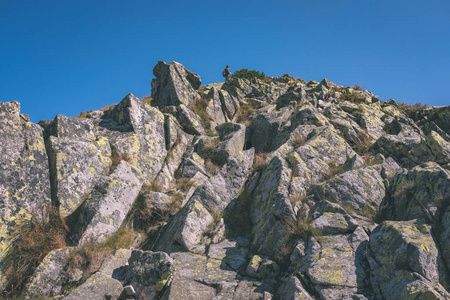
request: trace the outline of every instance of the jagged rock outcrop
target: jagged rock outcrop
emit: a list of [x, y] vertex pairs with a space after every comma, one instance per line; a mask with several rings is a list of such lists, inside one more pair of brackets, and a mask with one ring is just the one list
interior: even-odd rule
[[254, 153], [253, 149], [245, 151], [241, 151], [227, 158], [227, 165], [216, 175], [200, 185], [185, 205], [162, 229], [158, 237], [153, 244], [153, 249], [162, 251], [171, 252], [174, 243], [180, 245], [187, 250], [195, 250], [203, 253], [205, 245], [201, 245], [202, 238], [208, 226], [212, 224], [215, 218], [222, 213], [230, 202], [237, 197], [249, 175]]
[[[327, 80], [306, 82], [287, 75], [262, 80], [233, 77], [226, 82], [201, 86], [200, 76], [176, 62], [158, 62], [154, 69], [151, 98], [139, 99], [130, 94], [115, 105], [74, 118], [62, 116], [32, 124], [26, 115], [20, 114], [18, 102], [0, 103], [1, 142], [0, 177], [0, 277], [0, 297], [22, 292], [28, 298], [43, 296], [68, 299], [416, 299], [450, 299], [450, 107], [426, 107], [401, 105], [393, 100], [383, 101], [360, 86], [344, 87]], [[29, 219], [28, 227], [58, 219], [68, 233], [62, 237], [61, 249], [41, 247], [43, 261], [34, 263], [25, 275], [10, 265], [2, 267], [2, 259], [20, 256], [42, 232], [35, 231], [36, 237], [26, 237], [15, 234], [21, 219]], [[10, 280], [14, 271], [25, 280], [15, 291]], [[52, 219], [46, 218], [47, 211], [34, 217], [45, 205], [58, 212]]]
[[[50, 181], [48, 159], [45, 149], [42, 128], [35, 124], [31, 123], [28, 116], [20, 113], [20, 102], [15, 101], [11, 102], [0, 103], [0, 134], [1, 138], [0, 149], [0, 267], [2, 263], [2, 259], [14, 236], [14, 231], [18, 222], [30, 218], [32, 213], [39, 218], [45, 217], [39, 214], [47, 207], [51, 205], [50, 190]], [[3, 289], [4, 279], [0, 268], [0, 290]]]
[[152, 95], [156, 105], [160, 108], [172, 105], [176, 106], [182, 104], [189, 107], [198, 96], [197, 90], [198, 90], [201, 84], [200, 76], [188, 70], [182, 65], [174, 61], [167, 63], [159, 61], [152, 71], [156, 78], [152, 80]]
[[119, 229], [132, 206], [142, 186], [142, 176], [139, 170], [122, 160], [112, 174], [102, 179], [94, 188], [92, 192], [82, 205], [80, 214], [72, 234], [72, 239], [81, 245], [94, 242], [102, 242], [106, 240], [110, 237]]

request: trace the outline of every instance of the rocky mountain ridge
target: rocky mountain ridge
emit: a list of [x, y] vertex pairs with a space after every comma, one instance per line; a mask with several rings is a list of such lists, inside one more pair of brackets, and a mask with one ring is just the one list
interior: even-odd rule
[[[262, 80], [234, 78], [226, 82], [201, 86], [201, 77], [176, 62], [160, 62], [155, 67], [151, 103], [129, 94], [118, 104], [74, 118], [59, 116], [33, 124], [26, 115], [20, 114], [20, 102], [0, 102], [1, 142], [0, 177], [0, 286], [5, 296], [12, 294], [27, 298], [105, 299], [450, 299], [450, 107], [412, 107], [405, 109], [393, 100], [384, 101], [358, 86], [345, 88], [327, 80], [306, 82], [286, 75]], [[59, 224], [63, 234], [50, 236], [42, 258], [31, 260], [28, 265], [16, 263], [26, 256], [21, 252], [37, 239], [37, 224]], [[124, 248], [113, 243], [125, 236], [131, 240]], [[87, 256], [88, 249], [99, 254], [96, 268], [92, 256]], [[112, 245], [108, 253], [97, 246]]]

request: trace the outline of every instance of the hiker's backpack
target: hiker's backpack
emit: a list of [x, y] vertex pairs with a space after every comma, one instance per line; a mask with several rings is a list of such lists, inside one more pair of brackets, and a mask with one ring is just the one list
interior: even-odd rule
[[225, 77], [227, 76], [226, 72], [226, 68], [222, 73], [222, 76]]

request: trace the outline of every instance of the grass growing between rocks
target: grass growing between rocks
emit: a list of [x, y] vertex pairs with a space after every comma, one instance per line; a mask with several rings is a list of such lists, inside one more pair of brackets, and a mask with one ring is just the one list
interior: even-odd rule
[[132, 164], [134, 160], [132, 155], [129, 153], [124, 153], [123, 155], [119, 155], [116, 150], [117, 149], [113, 148], [111, 154], [111, 164], [109, 172], [109, 175], [113, 173], [113, 172], [117, 167], [120, 162], [121, 161], [125, 161]]
[[254, 156], [253, 167], [254, 170], [257, 171], [261, 171], [265, 165], [269, 156], [270, 156], [270, 153], [259, 153]]
[[291, 138], [292, 142], [294, 148], [297, 148], [302, 146], [306, 143], [307, 139], [307, 137], [299, 133], [294, 133]]
[[397, 104], [397, 108], [404, 112], [409, 116], [413, 115], [414, 114], [418, 111], [419, 111], [428, 107], [428, 105], [420, 102], [415, 103], [417, 104], [413, 104], [399, 103]]
[[205, 129], [211, 129], [211, 121], [212, 119], [210, 115], [208, 114], [207, 109], [209, 102], [208, 100], [201, 97], [198, 97], [189, 108], [196, 114], [201, 118], [202, 124]]
[[305, 240], [312, 236], [318, 237], [322, 234], [320, 231], [311, 227], [309, 218], [299, 218], [296, 220], [288, 219], [284, 220], [287, 229], [285, 238], [283, 239], [281, 248], [280, 250], [281, 256], [277, 259], [280, 265], [287, 265], [289, 262], [289, 258], [291, 254], [297, 243], [300, 239]]
[[141, 99], [140, 100], [144, 103], [152, 106], [152, 104], [153, 98], [151, 96], [147, 96]]
[[130, 248], [139, 234], [131, 230], [128, 230], [126, 224], [123, 224], [115, 234], [108, 240], [102, 243], [88, 243], [77, 249], [71, 253], [68, 261], [69, 271], [79, 270], [83, 272], [81, 283], [98, 270], [105, 259], [119, 249], [125, 248]]
[[256, 111], [256, 109], [252, 104], [248, 103], [241, 105], [237, 113], [237, 120], [236, 118], [237, 123], [241, 123], [247, 126], [247, 128], [250, 124], [249, 123], [249, 119], [250, 115]]
[[175, 188], [177, 191], [180, 190], [184, 192], [188, 192], [189, 190], [193, 185], [193, 184], [190, 178], [180, 178], [176, 180]]
[[358, 141], [355, 146], [354, 149], [360, 156], [363, 156], [368, 153], [370, 149], [374, 142], [373, 138], [368, 134], [364, 132], [361, 131], [357, 133]]
[[7, 295], [17, 295], [21, 293], [27, 281], [33, 273], [35, 269], [49, 252], [55, 249], [66, 247], [66, 237], [68, 229], [63, 219], [59, 217], [57, 209], [50, 207], [43, 210], [42, 214], [32, 214], [31, 219], [21, 220], [16, 226], [13, 235], [15, 237], [8, 249], [3, 259], [2, 270], [6, 276], [6, 291]]

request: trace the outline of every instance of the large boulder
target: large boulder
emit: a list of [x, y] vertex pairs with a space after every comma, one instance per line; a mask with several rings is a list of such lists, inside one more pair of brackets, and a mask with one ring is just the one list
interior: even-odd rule
[[26, 298], [31, 299], [44, 296], [46, 297], [50, 297], [58, 295], [62, 293], [62, 288], [66, 285], [78, 281], [82, 275], [82, 271], [69, 270], [69, 260], [72, 248], [65, 248], [54, 250], [47, 254], [43, 260], [35, 270], [28, 283], [25, 289]]
[[129, 161], [134, 165], [141, 169], [144, 179], [148, 183], [152, 182], [160, 171], [167, 154], [164, 124], [165, 124], [164, 115], [157, 109], [149, 106], [141, 101], [132, 94], [128, 94], [119, 104], [105, 114], [96, 128], [99, 136], [107, 136], [112, 149], [119, 158], [130, 157]]
[[328, 180], [314, 187], [313, 192], [316, 197], [320, 199], [326, 199], [344, 206], [348, 207], [353, 210], [363, 212], [361, 213], [366, 214], [370, 211], [375, 213], [378, 209], [385, 196], [385, 188], [383, 179], [377, 170], [372, 167], [367, 167], [369, 168], [358, 169], [339, 174]]
[[253, 225], [252, 236], [253, 234], [252, 247], [255, 252], [269, 257], [279, 259], [282, 254], [282, 247], [285, 240], [289, 234], [289, 229], [291, 224], [295, 223], [296, 217], [289, 198], [289, 184], [291, 175], [291, 171], [288, 167], [286, 162], [281, 157], [274, 157], [263, 169], [258, 184], [253, 193], [253, 201], [251, 207], [251, 220]]
[[101, 273], [96, 273], [91, 276], [80, 286], [70, 292], [67, 296], [62, 299], [67, 300], [76, 300], [83, 299], [102, 300], [109, 299], [114, 300], [118, 300], [123, 291], [123, 286], [118, 280], [108, 277]]
[[[43, 129], [39, 126], [30, 122], [27, 115], [20, 114], [20, 102], [13, 101], [4, 103], [0, 102], [0, 135], [2, 139], [0, 145], [0, 263], [11, 240], [17, 221], [31, 217], [30, 212], [40, 219], [39, 213], [44, 208], [51, 205], [50, 187], [48, 158], [44, 144]], [[0, 289], [2, 289], [2, 283], [3, 279], [0, 270]]]
[[214, 87], [209, 90], [209, 92], [206, 96], [207, 104], [208, 104], [206, 110], [208, 114], [211, 118], [211, 122], [216, 126], [221, 124], [227, 122], [227, 118], [222, 107], [222, 103], [221, 98], [219, 91]]
[[280, 128], [290, 117], [290, 109], [283, 109], [279, 111], [271, 110], [265, 113], [258, 114], [251, 124], [249, 128], [250, 132], [250, 143], [252, 147], [255, 147], [255, 152], [258, 153], [265, 152], [269, 152], [273, 150], [273, 145]]
[[141, 299], [156, 299], [159, 292], [160, 292], [164, 289], [174, 270], [174, 261], [170, 256], [163, 252], [156, 252], [137, 250], [132, 250], [128, 260], [125, 265], [115, 269], [112, 274], [113, 278], [118, 280], [125, 286], [132, 286], [135, 291], [137, 296]]
[[90, 192], [93, 187], [100, 177], [109, 173], [111, 162], [111, 149], [107, 138], [96, 138], [94, 131], [94, 126], [92, 121], [87, 119], [73, 118], [69, 118], [62, 115], [57, 115], [54, 120], [46, 129], [53, 134], [47, 138], [47, 147], [49, 155], [50, 169], [50, 178], [52, 182], [52, 194], [54, 199], [58, 201], [60, 216], [66, 217], [75, 211]]
[[227, 259], [234, 248], [229, 246], [221, 251], [225, 256], [214, 254], [210, 257], [200, 255], [187, 252], [176, 252], [171, 254], [174, 260], [175, 271], [170, 285], [164, 294], [164, 299], [173, 300], [181, 299], [198, 300], [208, 300], [213, 299], [217, 300], [234, 299], [271, 299], [275, 286], [273, 281], [264, 282], [256, 281], [241, 276], [227, 264]]
[[169, 189], [173, 184], [175, 180], [175, 174], [183, 159], [183, 156], [187, 149], [192, 143], [193, 136], [185, 133], [174, 117], [171, 115], [166, 115], [166, 124], [165, 128], [166, 132], [167, 150], [167, 155], [162, 167], [155, 180], [161, 187], [165, 190]]
[[430, 227], [422, 222], [415, 220], [409, 221], [386, 221], [381, 224], [374, 230], [370, 236], [369, 248], [370, 252], [369, 260], [371, 271], [371, 283], [374, 293], [386, 299], [448, 299], [450, 295], [440, 284], [442, 279], [439, 273], [438, 258], [438, 249], [432, 236]]
[[[228, 157], [226, 166], [216, 175], [206, 181], [198, 187], [186, 204], [162, 229], [156, 240], [154, 241], [152, 249], [161, 251], [172, 252], [172, 248], [174, 243], [181, 245], [184, 249], [192, 251], [199, 246], [201, 239], [207, 228], [214, 220], [214, 216], [220, 215], [233, 199], [237, 197], [241, 191], [252, 169], [251, 166], [253, 162], [254, 150], [250, 150], [238, 152]], [[198, 250], [201, 252], [205, 250]]]
[[446, 207], [446, 199], [450, 193], [450, 173], [434, 162], [428, 162], [412, 169], [412, 170], [397, 174], [394, 178], [389, 190], [389, 202], [388, 210], [390, 218], [399, 221], [405, 221], [419, 218], [435, 222]]
[[158, 61], [153, 70], [153, 74], [157, 78], [152, 80], [152, 96], [156, 105], [160, 108], [171, 105], [176, 106], [182, 104], [189, 107], [198, 96], [198, 90], [201, 84], [201, 80], [200, 76], [190, 71], [180, 64], [174, 61], [167, 63], [162, 61]]
[[83, 204], [78, 220], [72, 235], [73, 240], [76, 241], [81, 245], [91, 242], [101, 242], [106, 240], [114, 234], [118, 230], [132, 206], [142, 186], [142, 182], [140, 171], [126, 162], [122, 160], [112, 174], [101, 179], [94, 188], [92, 192]]
[[426, 161], [433, 160], [434, 156], [430, 148], [427, 146], [423, 137], [417, 134], [407, 135], [401, 133], [397, 135], [383, 135], [376, 141], [372, 147], [373, 149], [387, 157], [389, 156], [395, 158], [403, 167], [411, 168]]
[[217, 131], [220, 137], [220, 142], [218, 146], [214, 149], [212, 154], [217, 162], [225, 162], [229, 155], [233, 154], [240, 151], [244, 149], [246, 138], [246, 128], [243, 124], [229, 123], [225, 123], [216, 127], [216, 131]]

